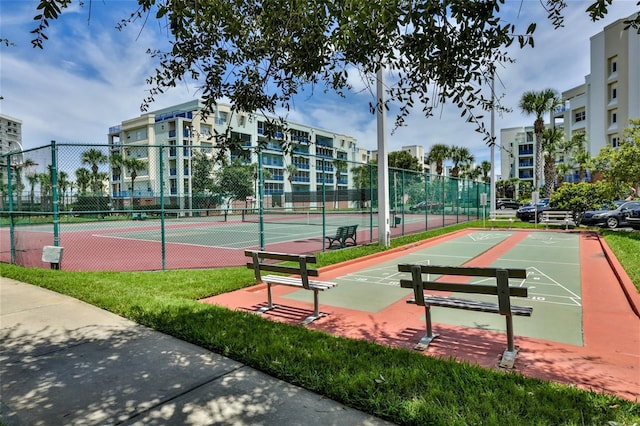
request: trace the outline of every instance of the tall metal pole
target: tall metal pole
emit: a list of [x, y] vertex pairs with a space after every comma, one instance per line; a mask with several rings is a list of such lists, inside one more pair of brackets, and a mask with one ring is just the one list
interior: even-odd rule
[[160, 191], [160, 211], [161, 233], [161, 252], [162, 270], [166, 270], [166, 247], [165, 212], [164, 175], [164, 160], [163, 156], [164, 152], [164, 144], [159, 147]]
[[188, 173], [189, 171], [188, 180], [188, 185], [189, 207], [189, 217], [193, 216], [193, 207], [192, 202], [193, 204], [192, 197], [193, 196], [192, 189], [192, 177], [193, 173], [192, 168], [192, 153], [193, 155], [192, 146], [192, 138], [193, 126], [188, 127], [188, 138], [189, 136], [188, 143], [189, 147], [188, 154], [189, 155], [188, 160]]
[[495, 209], [496, 199], [496, 185], [495, 178], [496, 180], [495, 157], [495, 104], [494, 106], [495, 98], [495, 69], [492, 70], [491, 93], [492, 104], [491, 111], [491, 121], [490, 125], [491, 137], [492, 141], [490, 147], [491, 165], [490, 188], [490, 202], [489, 211], [493, 211]]
[[388, 161], [386, 135], [386, 120], [385, 105], [384, 82], [384, 67], [380, 62], [377, 72], [377, 137], [378, 159], [378, 238], [379, 244], [386, 247], [390, 245], [389, 201], [389, 186]]

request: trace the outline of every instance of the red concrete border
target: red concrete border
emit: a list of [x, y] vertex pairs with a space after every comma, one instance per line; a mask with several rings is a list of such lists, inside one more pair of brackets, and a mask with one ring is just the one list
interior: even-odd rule
[[624, 270], [622, 266], [611, 250], [606, 242], [603, 238], [599, 237], [600, 244], [609, 264], [621, 285], [621, 287], [630, 305], [637, 316], [640, 317], [640, 294], [635, 286]]

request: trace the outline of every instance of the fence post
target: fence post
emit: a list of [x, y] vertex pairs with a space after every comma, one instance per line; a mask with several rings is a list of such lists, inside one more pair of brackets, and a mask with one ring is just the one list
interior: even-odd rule
[[58, 187], [57, 189], [58, 183], [57, 152], [56, 142], [51, 140], [51, 168], [52, 190], [53, 223], [53, 234], [54, 238], [53, 245], [55, 246], [59, 246], [59, 214]]
[[160, 188], [160, 209], [161, 231], [161, 254], [162, 270], [166, 270], [166, 245], [165, 222], [165, 213], [164, 178], [164, 162], [163, 157], [164, 149], [164, 145], [161, 145], [159, 150]]
[[6, 155], [7, 184], [8, 194], [9, 227], [10, 239], [10, 250], [11, 264], [15, 264], [15, 256], [16, 252], [14, 231], [13, 208], [13, 200], [12, 179], [11, 158], [11, 154]]
[[264, 207], [263, 203], [264, 193], [264, 183], [262, 165], [262, 153], [259, 147], [258, 149], [258, 196], [259, 218], [259, 238], [260, 250], [265, 250], [264, 220], [263, 213], [264, 215]]

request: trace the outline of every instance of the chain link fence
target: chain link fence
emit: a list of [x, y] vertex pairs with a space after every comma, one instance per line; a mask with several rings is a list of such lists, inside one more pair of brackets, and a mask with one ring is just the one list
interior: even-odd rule
[[[338, 226], [357, 225], [357, 244], [365, 244], [378, 241], [378, 210], [377, 165], [352, 162], [328, 156], [313, 157], [297, 152], [286, 154], [270, 146], [262, 152], [238, 150], [222, 161], [216, 158], [211, 147], [184, 145], [159, 146], [130, 144], [123, 146], [64, 144], [52, 143], [46, 146], [1, 157], [2, 185], [0, 243], [0, 261], [26, 266], [49, 267], [41, 258], [43, 246], [63, 246], [62, 267], [71, 270], [153, 270], [239, 266], [245, 264], [244, 250], [256, 248], [293, 253], [313, 253], [327, 250], [327, 237], [334, 235]], [[489, 193], [488, 185], [480, 182], [443, 177], [410, 170], [389, 168], [389, 200], [391, 212], [391, 238], [482, 218], [481, 193]]]

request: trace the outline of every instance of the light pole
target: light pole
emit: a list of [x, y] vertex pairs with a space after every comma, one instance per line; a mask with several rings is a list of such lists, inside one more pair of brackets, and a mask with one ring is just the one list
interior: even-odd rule
[[193, 216], [192, 207], [192, 166], [192, 139], [193, 125], [188, 128], [188, 186], [189, 208], [189, 216]]

